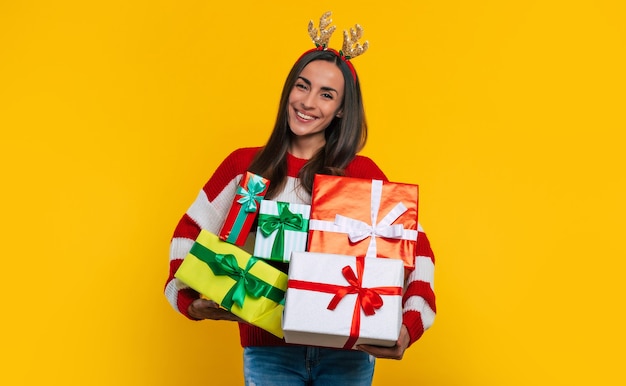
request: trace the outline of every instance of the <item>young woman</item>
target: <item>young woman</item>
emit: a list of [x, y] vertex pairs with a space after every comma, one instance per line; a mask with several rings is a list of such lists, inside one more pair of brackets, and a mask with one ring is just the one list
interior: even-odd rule
[[[326, 47], [327, 40], [314, 49], [305, 52], [294, 65], [287, 78], [282, 93], [276, 123], [267, 144], [257, 148], [241, 148], [234, 151], [221, 163], [178, 224], [171, 242], [169, 275], [165, 287], [165, 294], [175, 309], [192, 320], [227, 320], [239, 322], [240, 342], [244, 349], [244, 376], [247, 385], [284, 385], [313, 384], [368, 385], [372, 382], [375, 357], [401, 359], [407, 347], [417, 340], [433, 322], [435, 314], [435, 300], [433, 289], [434, 257], [427, 238], [422, 229], [418, 229], [417, 253], [415, 268], [407, 274], [403, 299], [403, 325], [395, 347], [359, 346], [359, 350], [346, 350], [292, 345], [257, 327], [248, 324], [211, 301], [200, 298], [198, 293], [174, 278], [174, 274], [189, 251], [201, 228], [217, 234], [229, 209], [238, 184], [247, 170], [271, 180], [266, 199], [310, 205], [313, 176], [317, 173], [372, 179], [387, 180], [386, 176], [371, 159], [356, 154], [364, 147], [367, 136], [367, 128], [358, 76], [344, 50], [339, 52]], [[251, 232], [244, 249], [252, 250], [255, 233]], [[287, 263], [268, 262], [287, 273]]]

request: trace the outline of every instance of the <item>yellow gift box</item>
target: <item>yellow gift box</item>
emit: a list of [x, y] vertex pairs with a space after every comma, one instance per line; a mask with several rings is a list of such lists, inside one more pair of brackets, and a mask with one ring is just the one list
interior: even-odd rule
[[224, 308], [248, 322], [282, 338], [283, 334], [281, 324], [284, 305], [284, 294], [287, 287], [288, 278], [286, 274], [232, 244], [221, 240], [218, 236], [202, 229], [190, 251], [174, 276], [179, 279], [204, 296], [218, 303]]

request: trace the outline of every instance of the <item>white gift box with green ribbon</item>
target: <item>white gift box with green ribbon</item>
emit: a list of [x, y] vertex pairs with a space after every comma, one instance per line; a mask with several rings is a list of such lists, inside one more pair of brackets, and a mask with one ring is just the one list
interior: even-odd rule
[[271, 260], [288, 262], [292, 252], [303, 252], [306, 248], [308, 234], [310, 213], [310, 205], [267, 200], [262, 200], [260, 204], [254, 251], [253, 255], [259, 258]]

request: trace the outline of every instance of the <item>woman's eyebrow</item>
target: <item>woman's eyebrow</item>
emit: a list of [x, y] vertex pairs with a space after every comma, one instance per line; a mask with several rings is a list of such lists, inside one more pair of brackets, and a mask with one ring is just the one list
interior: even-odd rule
[[308, 85], [311, 86], [311, 83], [307, 78], [300, 76], [298, 78], [303, 81]]

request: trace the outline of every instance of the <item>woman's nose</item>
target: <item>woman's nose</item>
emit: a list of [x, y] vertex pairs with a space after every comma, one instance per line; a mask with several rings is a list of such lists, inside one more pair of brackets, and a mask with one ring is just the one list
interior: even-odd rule
[[311, 93], [310, 93], [301, 100], [301, 104], [303, 109], [310, 109], [314, 108], [314, 95]]

